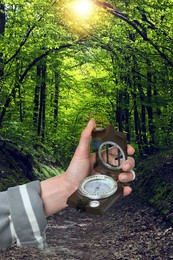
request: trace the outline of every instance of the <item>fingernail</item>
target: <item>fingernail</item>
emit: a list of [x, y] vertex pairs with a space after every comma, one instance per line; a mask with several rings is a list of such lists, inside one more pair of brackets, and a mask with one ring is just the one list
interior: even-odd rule
[[128, 181], [128, 178], [126, 174], [121, 174], [120, 176], [120, 180], [121, 182], [125, 182]]
[[123, 170], [126, 171], [131, 169], [131, 164], [130, 163], [126, 163], [123, 167]]
[[87, 126], [88, 127], [90, 127], [90, 125], [93, 125], [93, 127], [96, 127], [96, 124], [94, 119], [92, 118], [91, 118], [88, 123]]
[[90, 126], [92, 119], [90, 119], [87, 125], [87, 127]]

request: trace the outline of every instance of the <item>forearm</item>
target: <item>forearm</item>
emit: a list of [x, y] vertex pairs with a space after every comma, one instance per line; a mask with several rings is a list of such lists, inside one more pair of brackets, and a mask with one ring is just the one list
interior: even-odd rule
[[44, 208], [45, 214], [47, 217], [59, 211], [67, 206], [66, 202], [67, 202], [68, 197], [78, 188], [78, 185], [71, 182], [71, 181], [66, 173], [59, 175], [41, 182], [41, 198], [43, 202], [43, 206]]

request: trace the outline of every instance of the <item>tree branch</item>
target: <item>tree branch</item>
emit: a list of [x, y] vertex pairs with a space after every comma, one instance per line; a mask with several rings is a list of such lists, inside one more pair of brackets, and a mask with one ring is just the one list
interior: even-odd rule
[[21, 42], [19, 47], [16, 51], [8, 60], [4, 62], [5, 66], [7, 64], [18, 55], [21, 49], [24, 45], [29, 37], [30, 33], [32, 32], [35, 27], [35, 25], [33, 25], [28, 31], [25, 36], [22, 42]]
[[[109, 13], [122, 20], [123, 20], [136, 30], [137, 33], [146, 41], [155, 48], [155, 49], [166, 62], [172, 67], [173, 67], [173, 63], [159, 48], [150, 38], [149, 39], [146, 33], [145, 33], [143, 29], [138, 28], [141, 27], [141, 23], [140, 23], [137, 21], [131, 21], [128, 19], [128, 15], [124, 14], [120, 12], [115, 8], [111, 5], [107, 3], [99, 1], [96, 0], [95, 3], [96, 5], [100, 6], [106, 10]], [[139, 25], [139, 27], [137, 26]]]

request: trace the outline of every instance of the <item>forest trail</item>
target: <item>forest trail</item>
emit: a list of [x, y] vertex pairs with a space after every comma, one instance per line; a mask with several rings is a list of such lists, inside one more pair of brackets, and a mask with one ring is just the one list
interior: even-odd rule
[[68, 208], [55, 215], [50, 217], [48, 221], [47, 234], [47, 240], [49, 247], [44, 251], [39, 251], [35, 249], [23, 248], [11, 248], [1, 252], [1, 260], [12, 259], [34, 259], [81, 260], [138, 260], [166, 260], [173, 259], [173, 231], [172, 227], [167, 226], [160, 216], [156, 214], [155, 210], [142, 204], [133, 194], [128, 197], [120, 200], [104, 215], [100, 217], [82, 214], [71, 208]]

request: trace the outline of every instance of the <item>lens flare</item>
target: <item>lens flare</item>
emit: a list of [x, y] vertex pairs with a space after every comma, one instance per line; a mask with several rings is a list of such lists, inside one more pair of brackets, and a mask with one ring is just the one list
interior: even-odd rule
[[93, 3], [92, 3], [88, 0], [83, 0], [79, 1], [75, 1], [73, 5], [73, 9], [75, 14], [78, 16], [79, 16], [83, 18], [87, 17], [91, 15], [93, 11]]

